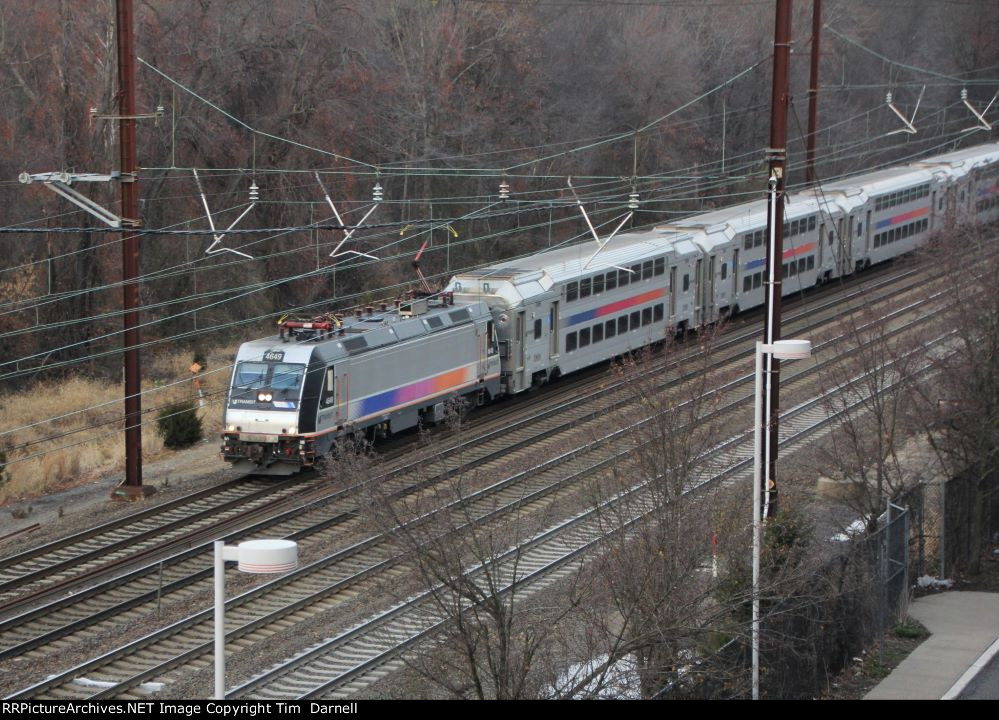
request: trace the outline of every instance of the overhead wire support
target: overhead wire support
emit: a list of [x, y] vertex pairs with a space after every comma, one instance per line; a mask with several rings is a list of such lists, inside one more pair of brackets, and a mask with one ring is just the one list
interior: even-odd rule
[[[330, 259], [350, 255], [355, 255], [372, 259], [379, 260], [375, 255], [353, 250], [340, 251], [343, 246], [364, 223], [367, 219], [379, 206], [383, 197], [383, 188], [377, 180], [373, 190], [373, 205], [356, 225], [349, 230], [329, 255]], [[333, 212], [336, 219], [341, 228], [346, 230], [347, 228], [339, 212], [333, 202], [328, 191], [323, 183], [318, 171], [315, 171], [315, 177], [323, 192], [325, 200]]]
[[971, 112], [979, 123], [962, 131], [963, 132], [970, 132], [980, 130], [991, 131], [993, 127], [990, 123], [986, 121], [984, 116], [986, 115], [999, 96], [999, 92], [996, 93], [983, 111], [979, 112], [968, 100], [968, 94], [966, 89], [962, 89], [961, 94], [961, 99], [964, 104]]
[[[597, 245], [597, 250], [587, 259], [582, 268], [588, 268], [593, 259], [605, 248], [634, 214], [634, 210], [629, 211], [624, 218], [605, 240], [601, 240], [592, 223], [584, 207], [571, 183], [571, 176], [567, 180], [568, 187], [572, 194]], [[626, 268], [615, 265], [610, 266], [630, 273], [634, 272], [630, 268]], [[637, 201], [637, 194], [634, 194]]]
[[229, 226], [223, 233], [217, 233], [212, 214], [208, 204], [206, 196], [196, 169], [191, 168], [199, 191], [200, 197], [211, 229], [213, 233], [213, 242], [205, 251], [206, 256], [226, 252], [232, 253], [249, 259], [253, 259], [252, 255], [230, 248], [217, 248], [227, 233], [231, 232], [240, 221], [255, 207], [258, 196], [258, 189], [255, 182], [251, 185], [250, 192], [251, 203], [244, 210]]
[[886, 94], [886, 105], [899, 117], [906, 127], [885, 133], [888, 136], [900, 133], [905, 133], [914, 135], [918, 132], [914, 125], [915, 119], [923, 96], [927, 86], [923, 85], [913, 110], [911, 118], [907, 119], [898, 107], [894, 104], [892, 91]]
[[[86, 173], [52, 172], [30, 174], [23, 171], [18, 178], [22, 184], [42, 183], [51, 190], [113, 228], [121, 228], [124, 220], [113, 213], [71, 187], [73, 182], [109, 182], [113, 180], [122, 180], [122, 173], [116, 171], [108, 174]], [[134, 177], [128, 179], [134, 182]]]

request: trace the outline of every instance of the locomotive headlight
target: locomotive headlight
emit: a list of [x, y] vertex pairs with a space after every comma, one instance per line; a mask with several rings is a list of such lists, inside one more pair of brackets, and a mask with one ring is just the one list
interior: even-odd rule
[[262, 393], [258, 393], [257, 398], [258, 402], [270, 402], [274, 396], [270, 393], [260, 392]]
[[292, 435], [296, 435], [298, 432], [298, 428], [295, 426], [291, 426], [293, 427], [288, 428], [288, 434]]
[[229, 424], [231, 425], [227, 425], [227, 432], [235, 432], [237, 428], [234, 424]]

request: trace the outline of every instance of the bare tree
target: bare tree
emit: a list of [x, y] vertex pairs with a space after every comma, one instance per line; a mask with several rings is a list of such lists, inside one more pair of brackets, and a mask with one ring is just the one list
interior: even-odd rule
[[[531, 539], [550, 524], [554, 510], [544, 502], [540, 508], [523, 501], [516, 489], [512, 493], [492, 493], [485, 487], [518, 475], [518, 468], [506, 466], [502, 474], [469, 470], [463, 453], [444, 455], [439, 440], [425, 436], [426, 465], [419, 474], [420, 492], [392, 495], [373, 485], [367, 499], [367, 516], [378, 529], [389, 537], [391, 550], [410, 574], [392, 589], [400, 599], [424, 592], [438, 628], [428, 643], [408, 656], [407, 665], [434, 686], [452, 696], [485, 699], [512, 699], [536, 697], [543, 693], [540, 664], [567, 617], [576, 610], [582, 598], [575, 571], [562, 586], [557, 603], [535, 604], [521, 588], [528, 571], [521, 563]], [[461, 442], [464, 433], [462, 405], [459, 401], [448, 404], [445, 435], [449, 442]]]
[[[714, 332], [706, 330], [698, 336], [696, 347], [667, 345], [665, 355], [684, 349], [688, 355], [674, 375], [662, 376], [648, 350], [621, 361], [614, 371], [619, 388], [612, 397], [618, 407], [601, 427], [619, 429], [612, 443], [617, 453], [608, 476], [591, 481], [592, 502], [599, 508], [604, 544], [589, 568], [605, 602], [592, 605], [590, 624], [598, 630], [605, 662], [577, 682], [580, 692], [598, 692], [621, 671], [621, 663], [631, 656], [641, 697], [653, 697], [668, 688], [669, 694], [693, 693], [702, 679], [692, 659], [711, 653], [711, 640], [732, 610], [719, 601], [719, 589], [729, 551], [742, 552], [748, 545], [748, 494], [740, 500], [727, 491], [705, 486], [717, 468], [712, 468], [705, 456], [719, 438], [721, 418], [712, 414], [724, 400], [716, 389], [724, 384], [721, 373], [712, 369]], [[677, 683], [680, 666], [688, 669], [683, 683]]]
[[953, 330], [953, 340], [947, 344], [947, 351], [936, 356], [932, 379], [918, 386], [916, 411], [923, 422], [927, 439], [936, 452], [949, 476], [966, 478], [970, 486], [970, 520], [967, 568], [973, 574], [979, 573], [986, 496], [996, 479], [999, 460], [999, 294], [995, 289], [995, 279], [999, 273], [999, 258], [994, 249], [994, 235], [986, 228], [965, 227], [945, 235], [927, 252], [948, 281], [948, 298], [955, 304], [948, 316], [948, 327]]
[[915, 331], [897, 332], [896, 324], [885, 319], [891, 312], [883, 305], [876, 306], [862, 299], [845, 317], [819, 339], [847, 352], [843, 358], [829, 360], [821, 372], [820, 380], [826, 411], [835, 416], [836, 428], [816, 450], [814, 468], [818, 474], [829, 476], [847, 485], [846, 501], [860, 514], [868, 533], [876, 530], [887, 501], [894, 500], [921, 479], [918, 469], [904, 462], [900, 456], [902, 443], [913, 428], [908, 411], [912, 388], [920, 368], [926, 362]]

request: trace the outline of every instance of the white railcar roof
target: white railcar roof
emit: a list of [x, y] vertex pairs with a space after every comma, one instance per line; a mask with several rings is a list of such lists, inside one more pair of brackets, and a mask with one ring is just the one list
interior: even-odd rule
[[679, 258], [699, 254], [696, 248], [690, 241], [690, 233], [671, 230], [665, 231], [654, 230], [620, 234], [614, 237], [604, 249], [584, 267], [598, 247], [593, 241], [543, 252], [530, 256], [488, 266], [475, 271], [473, 275], [484, 278], [490, 276], [513, 278], [519, 283], [524, 277], [533, 273], [543, 272], [555, 283], [567, 281], [615, 265], [624, 267], [668, 252]]
[[933, 173], [927, 169], [918, 167], [903, 167], [880, 170], [822, 185], [825, 191], [833, 191], [847, 188], [860, 191], [867, 197], [873, 197], [932, 181]]
[[977, 167], [999, 162], [999, 143], [992, 143], [959, 150], [924, 159], [912, 164], [916, 166], [946, 171], [953, 178], [961, 177]]

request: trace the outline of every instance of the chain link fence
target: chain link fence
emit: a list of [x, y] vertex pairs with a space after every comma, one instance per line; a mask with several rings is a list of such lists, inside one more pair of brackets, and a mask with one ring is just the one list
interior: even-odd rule
[[[909, 510], [911, 517], [909, 570], [912, 577], [931, 576], [946, 578], [967, 568], [976, 545], [973, 541], [976, 532], [980, 533], [980, 548], [999, 541], [999, 473], [992, 473], [983, 483], [982, 492], [976, 496], [974, 478], [961, 476], [942, 482], [916, 485], [897, 501]], [[976, 530], [975, 517], [981, 520]]]

